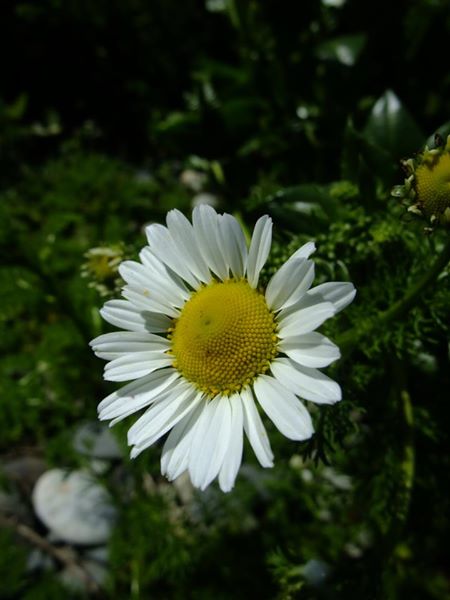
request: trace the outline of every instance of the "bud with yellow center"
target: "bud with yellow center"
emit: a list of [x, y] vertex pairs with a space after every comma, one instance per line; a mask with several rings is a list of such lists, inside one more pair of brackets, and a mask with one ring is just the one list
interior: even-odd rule
[[450, 225], [450, 135], [445, 145], [437, 136], [437, 146], [431, 150], [427, 147], [415, 157], [401, 162], [407, 174], [404, 184], [400, 186], [395, 186], [392, 191], [393, 197], [415, 202], [408, 207], [408, 211], [419, 216], [425, 217], [434, 228], [437, 224]]
[[105, 297], [118, 291], [123, 283], [118, 272], [118, 267], [124, 258], [124, 247], [121, 243], [115, 245], [96, 247], [89, 249], [85, 254], [86, 260], [82, 266], [81, 271], [82, 277], [89, 279], [89, 287], [96, 289], [99, 294]]

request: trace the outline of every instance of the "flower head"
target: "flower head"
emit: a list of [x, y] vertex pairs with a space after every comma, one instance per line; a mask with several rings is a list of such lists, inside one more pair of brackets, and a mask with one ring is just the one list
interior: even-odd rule
[[95, 247], [88, 250], [85, 254], [86, 262], [82, 265], [81, 272], [82, 277], [89, 279], [89, 287], [96, 289], [101, 296], [108, 296], [114, 291], [117, 293], [120, 289], [120, 284], [121, 280], [118, 271], [118, 267], [124, 256], [124, 247], [120, 244], [114, 244], [116, 245]]
[[409, 159], [401, 161], [407, 176], [403, 185], [395, 186], [392, 191], [393, 196], [407, 200], [409, 204], [408, 211], [426, 218], [432, 226], [439, 225], [450, 225], [450, 135], [445, 144], [437, 136], [437, 146], [432, 149], [425, 147], [424, 151]]
[[328, 339], [314, 330], [353, 300], [356, 291], [351, 283], [326, 283], [310, 289], [314, 276], [314, 264], [308, 257], [316, 250], [312, 241], [297, 250], [273, 276], [264, 291], [258, 285], [260, 272], [269, 255], [273, 223], [267, 215], [258, 220], [248, 249], [240, 224], [229, 214], [218, 215], [210, 206], [203, 205], [194, 209], [192, 225], [177, 209], [167, 213], [167, 227], [153, 223], [146, 230], [149, 245], [140, 252], [140, 262], [124, 261], [118, 269], [127, 284], [122, 291], [124, 299], [108, 301], [101, 312], [105, 320], [125, 331], [104, 334], [90, 342], [97, 356], [110, 361], [105, 367], [105, 379], [113, 381], [132, 381], [103, 400], [99, 406], [99, 419], [111, 419], [113, 424], [142, 409], [146, 410], [128, 431], [128, 440], [133, 458], [170, 431], [162, 449], [161, 470], [171, 481], [188, 469], [193, 485], [204, 489], [218, 476], [221, 489], [226, 492], [232, 489], [242, 459], [244, 430], [261, 466], [272, 467], [273, 459], [270, 443], [257, 406], [268, 416], [281, 433], [293, 440], [306, 440], [313, 434], [313, 425], [309, 414], [299, 397], [312, 402], [331, 404], [341, 399], [340, 386], [318, 370], [339, 358], [339, 349]]

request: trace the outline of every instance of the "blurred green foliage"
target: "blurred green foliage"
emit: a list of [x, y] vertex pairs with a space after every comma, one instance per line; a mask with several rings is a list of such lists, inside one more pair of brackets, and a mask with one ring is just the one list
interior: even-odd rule
[[[428, 269], [449, 235], [444, 230], [425, 237], [422, 223], [412, 220], [389, 194], [391, 186], [402, 181], [398, 160], [418, 152], [433, 132], [449, 133], [450, 87], [447, 64], [450, 6], [442, 0], [364, 3], [353, 0], [239, 2], [235, 0], [124, 2], [43, 0], [39, 2], [6, 0], [0, 9], [0, 47], [3, 63], [0, 102], [0, 445], [5, 464], [16, 456], [35, 455], [63, 469], [85, 463], [72, 447], [73, 432], [82, 421], [95, 418], [97, 402], [114, 387], [101, 382], [101, 367], [86, 343], [106, 329], [97, 312], [106, 295], [116, 294], [116, 275], [98, 280], [86, 254], [93, 249], [120, 247], [124, 258], [133, 257], [144, 243], [143, 226], [175, 207], [189, 214], [194, 203], [207, 201], [236, 214], [250, 227], [260, 214], [269, 213], [275, 221], [276, 239], [264, 275], [266, 279], [302, 242], [316, 240], [317, 280], [353, 280], [359, 292], [354, 304], [322, 330], [338, 343], [392, 306]], [[109, 598], [271, 598], [312, 600], [342, 598], [442, 600], [450, 597], [448, 570], [449, 367], [450, 279], [448, 266], [408, 313], [343, 348], [343, 358], [328, 371], [344, 389], [344, 402], [312, 411], [317, 433], [310, 442], [295, 444], [268, 428], [277, 462], [273, 471], [262, 470], [248, 450], [234, 492], [224, 496], [214, 485], [204, 493], [191, 494], [164, 481], [159, 474], [159, 446], [132, 463], [127, 457], [101, 475], [119, 508], [119, 518], [110, 543], [109, 576], [98, 596]], [[29, 568], [30, 545], [13, 527], [0, 534], [0, 598], [59, 598], [68, 593], [59, 581], [60, 565], [49, 570]], [[45, 537], [45, 528], [30, 512], [30, 490], [2, 476], [5, 492], [18, 492], [28, 525]], [[123, 446], [129, 421], [115, 428]]]

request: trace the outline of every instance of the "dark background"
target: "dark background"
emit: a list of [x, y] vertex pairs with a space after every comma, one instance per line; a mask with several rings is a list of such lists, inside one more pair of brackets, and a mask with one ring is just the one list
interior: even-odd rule
[[[30, 567], [30, 553], [36, 545], [17, 530], [21, 523], [45, 539], [48, 532], [33, 510], [32, 489], [38, 475], [48, 468], [89, 468], [90, 463], [73, 448], [73, 436], [82, 422], [95, 421], [97, 402], [115, 387], [102, 383], [100, 362], [92, 356], [87, 341], [106, 330], [97, 313], [105, 298], [116, 297], [121, 284], [113, 267], [103, 273], [89, 252], [92, 248], [113, 249], [120, 259], [134, 257], [144, 243], [143, 224], [163, 220], [168, 209], [177, 207], [189, 214], [193, 203], [207, 200], [241, 218], [250, 228], [260, 214], [269, 213], [275, 221], [275, 240], [267, 274], [307, 239], [317, 241], [317, 281], [351, 279], [359, 290], [356, 302], [324, 330], [338, 342], [390, 307], [427, 271], [449, 235], [443, 228], [426, 237], [423, 222], [412, 220], [389, 190], [404, 179], [399, 160], [416, 154], [438, 129], [445, 137], [450, 119], [450, 4], [444, 0], [312, 1], [45, 0], [25, 2], [4, 0], [0, 7], [0, 446], [2, 460], [0, 510], [1, 519], [0, 598], [58, 599], [69, 593], [59, 579], [65, 564], [53, 559], [50, 567]], [[259, 468], [248, 449], [234, 492], [223, 496], [216, 486], [186, 499], [160, 477], [158, 445], [133, 462], [127, 458], [126, 431], [133, 419], [113, 429], [124, 452], [99, 478], [112, 494], [119, 516], [109, 544], [107, 577], [93, 596], [116, 598], [229, 598], [441, 600], [450, 597], [448, 562], [449, 386], [448, 342], [450, 315], [450, 276], [445, 269], [439, 280], [431, 283], [411, 310], [353, 347], [329, 373], [343, 385], [344, 402], [313, 413], [317, 434], [310, 443], [295, 444], [269, 429], [277, 466], [269, 472]], [[71, 546], [78, 562], [86, 560], [85, 549]], [[82, 585], [73, 596], [89, 594]], [[189, 173], [198, 184], [186, 184]]]

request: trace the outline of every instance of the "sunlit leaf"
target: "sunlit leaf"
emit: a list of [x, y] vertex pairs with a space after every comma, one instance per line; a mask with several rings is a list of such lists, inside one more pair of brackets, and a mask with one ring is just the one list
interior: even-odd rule
[[391, 154], [393, 158], [399, 159], [412, 153], [420, 149], [423, 143], [425, 137], [414, 119], [393, 91], [387, 90], [377, 101], [373, 107], [364, 131], [367, 137], [369, 138]]
[[341, 36], [322, 43], [318, 46], [316, 51], [319, 58], [323, 60], [334, 60], [346, 66], [353, 66], [358, 59], [366, 43], [366, 35], [361, 33], [353, 34], [353, 35]]

